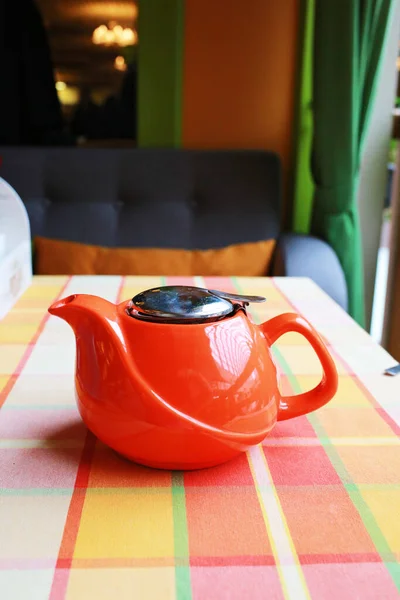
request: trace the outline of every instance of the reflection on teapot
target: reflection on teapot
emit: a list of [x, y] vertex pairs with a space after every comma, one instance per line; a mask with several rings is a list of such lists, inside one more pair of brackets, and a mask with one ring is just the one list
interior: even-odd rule
[[[188, 286], [167, 286], [144, 291], [131, 300], [115, 305], [98, 297], [84, 294], [70, 296], [54, 303], [48, 311], [68, 322], [76, 335], [76, 395], [80, 413], [87, 426], [99, 439], [122, 455], [143, 465], [169, 469], [194, 469], [212, 466], [228, 460], [263, 440], [278, 421], [308, 413], [326, 404], [336, 393], [338, 377], [334, 363], [320, 337], [306, 320], [294, 313], [281, 314], [260, 325], [255, 325], [246, 313], [249, 302], [265, 300], [259, 297], [248, 297]], [[295, 396], [280, 396], [276, 367], [271, 356], [271, 345], [288, 330], [303, 334], [314, 348], [323, 368], [323, 378], [314, 390]]]

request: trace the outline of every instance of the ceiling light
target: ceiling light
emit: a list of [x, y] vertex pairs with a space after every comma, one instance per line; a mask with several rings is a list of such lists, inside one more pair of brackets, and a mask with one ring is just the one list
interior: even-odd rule
[[130, 28], [126, 28], [114, 23], [109, 23], [108, 26], [103, 24], [96, 28], [93, 33], [92, 38], [93, 44], [109, 46], [115, 45], [123, 47], [137, 44], [138, 40], [138, 36], [136, 31]]
[[123, 56], [118, 56], [115, 58], [114, 65], [115, 69], [119, 71], [123, 72], [127, 70], [127, 65]]

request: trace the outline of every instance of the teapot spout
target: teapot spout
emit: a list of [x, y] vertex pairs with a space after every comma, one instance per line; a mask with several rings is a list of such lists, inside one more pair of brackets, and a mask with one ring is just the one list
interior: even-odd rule
[[73, 294], [55, 302], [48, 308], [49, 313], [62, 319], [68, 323], [72, 329], [76, 340], [76, 384], [84, 395], [98, 400], [104, 396], [112, 397], [112, 394], [106, 391], [114, 379], [112, 372], [123, 372], [123, 378], [129, 377], [129, 359], [123, 334], [118, 318], [117, 306], [109, 301], [94, 295], [84, 294]]
[[76, 335], [79, 328], [86, 327], [91, 327], [95, 322], [97, 327], [103, 323], [106, 325], [106, 321], [115, 321], [117, 317], [115, 305], [100, 297], [87, 294], [73, 294], [53, 303], [48, 309], [49, 313], [66, 321], [72, 328]]
[[71, 311], [70, 307], [67, 306], [72, 303], [73, 303], [77, 296], [76, 294], [73, 294], [55, 302], [48, 308], [48, 312], [51, 314], [67, 320], [67, 316], [72, 314], [76, 310]]

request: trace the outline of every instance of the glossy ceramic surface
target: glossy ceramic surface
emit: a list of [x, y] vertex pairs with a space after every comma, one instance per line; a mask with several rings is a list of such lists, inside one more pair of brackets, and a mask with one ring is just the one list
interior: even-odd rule
[[[49, 312], [66, 320], [75, 332], [77, 347], [75, 380], [78, 406], [82, 417], [88, 428], [106, 444], [129, 459], [148, 466], [170, 469], [196, 469], [222, 463], [263, 440], [278, 420], [290, 418], [318, 409], [332, 398], [337, 388], [337, 372], [333, 361], [322, 341], [308, 322], [294, 313], [280, 315], [259, 326], [253, 323], [242, 309], [219, 321], [191, 324], [175, 324], [143, 321], [128, 315], [129, 302], [123, 302], [116, 306], [98, 297], [86, 295], [73, 295], [55, 303], [49, 308]], [[269, 348], [279, 337], [289, 331], [296, 331], [304, 335], [314, 348], [321, 362], [324, 374], [321, 382], [314, 390], [296, 396], [280, 397], [277, 373]]]

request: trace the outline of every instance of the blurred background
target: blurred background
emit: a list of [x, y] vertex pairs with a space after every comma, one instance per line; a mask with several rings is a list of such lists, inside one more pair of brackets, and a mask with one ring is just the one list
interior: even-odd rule
[[[345, 153], [349, 139], [340, 139], [336, 125], [356, 119], [357, 111], [350, 105], [338, 106], [338, 99], [358, 97], [359, 109], [369, 114], [362, 132], [363, 146], [357, 177], [351, 172], [352, 210], [360, 222], [363, 261], [357, 269], [363, 270], [366, 323], [377, 341], [381, 341], [390, 280], [400, 280], [388, 274], [394, 241], [392, 213], [397, 200], [396, 183], [399, 175], [400, 101], [400, 60], [399, 39], [400, 3], [393, 0], [391, 10], [373, 26], [388, 22], [374, 41], [368, 34], [360, 43], [366, 61], [379, 56], [364, 84], [349, 80], [348, 73], [358, 71], [345, 68], [354, 59], [335, 28], [342, 30], [342, 22], [338, 17], [331, 27], [324, 16], [328, 6], [334, 15], [350, 6], [357, 17], [364, 13], [353, 8], [371, 4], [377, 15], [383, 4], [375, 0], [336, 4], [322, 0], [49, 0], [0, 0], [0, 71], [2, 84], [0, 98], [0, 143], [5, 157], [7, 147], [61, 146], [111, 148], [243, 149], [262, 149], [278, 154], [282, 171], [282, 195], [279, 199], [283, 229], [302, 234], [312, 233], [328, 240], [328, 232], [317, 231], [314, 220], [316, 190], [321, 182], [309, 166], [319, 160], [334, 174], [346, 171]], [[355, 20], [346, 29], [348, 36], [362, 33]], [[340, 189], [335, 194], [336, 211], [342, 212]], [[318, 148], [313, 147], [317, 130], [324, 143]], [[319, 108], [314, 101], [315, 89], [319, 90]], [[368, 87], [376, 70], [377, 85]], [[325, 27], [332, 43], [326, 45]], [[334, 249], [340, 254], [341, 244], [337, 242]], [[334, 58], [342, 51], [344, 60]], [[355, 132], [359, 123], [351, 124]]]
[[3, 0], [3, 34], [5, 38], [5, 55], [3, 62], [6, 72], [8, 84], [4, 90], [0, 143], [7, 144], [105, 145], [112, 146], [134, 145], [136, 137], [136, 124], [138, 17], [138, 5], [132, 0], [110, 2], [106, 0], [21, 0], [14, 2]]

